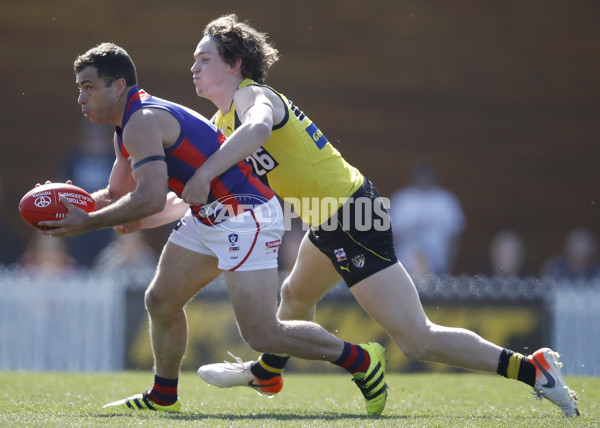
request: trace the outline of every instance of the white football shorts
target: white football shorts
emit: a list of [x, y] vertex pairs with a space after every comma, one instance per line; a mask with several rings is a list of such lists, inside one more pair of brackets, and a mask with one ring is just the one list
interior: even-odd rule
[[193, 216], [190, 209], [170, 234], [169, 241], [191, 251], [217, 257], [219, 269], [231, 271], [249, 271], [273, 268], [277, 268], [277, 258], [279, 248], [284, 231], [283, 211], [278, 199], [274, 197], [268, 201], [256, 206], [252, 209], [234, 217], [225, 220], [213, 226], [204, 225], [198, 218]]

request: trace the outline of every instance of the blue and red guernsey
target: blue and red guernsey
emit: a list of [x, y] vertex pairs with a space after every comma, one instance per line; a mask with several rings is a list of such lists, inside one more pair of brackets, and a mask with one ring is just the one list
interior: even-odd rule
[[[181, 132], [176, 142], [165, 150], [169, 178], [168, 183], [170, 189], [180, 197], [185, 184], [202, 164], [216, 151], [225, 140], [224, 136], [215, 125], [198, 113], [181, 105], [152, 96], [144, 91], [134, 87], [129, 91], [126, 109], [123, 116], [122, 126], [116, 128], [119, 149], [124, 156], [130, 158], [121, 136], [122, 132], [131, 116], [137, 111], [144, 108], [167, 110], [179, 121]], [[250, 165], [242, 161], [230, 168], [211, 182], [209, 198], [206, 204], [192, 207], [192, 213], [204, 223], [212, 225], [215, 219], [215, 207], [224, 207], [231, 213], [239, 214], [250, 208], [248, 201], [265, 201], [271, 199], [275, 194], [273, 190], [263, 184], [253, 173]]]

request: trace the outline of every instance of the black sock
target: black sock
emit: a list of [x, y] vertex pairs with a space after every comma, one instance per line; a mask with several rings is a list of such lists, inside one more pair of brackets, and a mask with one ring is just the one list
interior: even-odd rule
[[251, 367], [252, 373], [258, 378], [264, 380], [272, 379], [277, 376], [281, 375], [288, 360], [289, 360], [289, 356], [281, 356], [273, 354], [264, 353], [259, 358]]
[[155, 375], [154, 378], [154, 383], [153, 387], [149, 393], [151, 398], [156, 404], [164, 406], [171, 405], [177, 401], [178, 397], [177, 389], [178, 383], [178, 378], [172, 379], [163, 378], [159, 376]]
[[358, 345], [354, 345], [348, 342], [344, 342], [344, 349], [340, 357], [333, 363], [345, 369], [352, 374], [359, 372], [365, 372], [368, 370], [370, 363], [370, 355]]
[[505, 348], [501, 352], [498, 364], [497, 373], [505, 377], [521, 381], [533, 387], [535, 385], [536, 371], [535, 365], [526, 358], [525, 356]]

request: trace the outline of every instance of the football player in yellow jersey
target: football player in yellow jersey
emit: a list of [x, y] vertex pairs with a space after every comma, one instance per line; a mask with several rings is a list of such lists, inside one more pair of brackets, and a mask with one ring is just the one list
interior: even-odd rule
[[[212, 101], [219, 110], [213, 119], [228, 138], [187, 183], [182, 195], [188, 204], [197, 205], [206, 201], [211, 180], [240, 160], [247, 159], [282, 199], [292, 202], [301, 218], [311, 226], [301, 243], [295, 266], [283, 283], [278, 317], [285, 320], [312, 320], [317, 301], [343, 278], [358, 302], [388, 333], [403, 353], [414, 359], [443, 363], [470, 369], [497, 373], [530, 384], [538, 397], [545, 397], [562, 409], [566, 416], [578, 416], [578, 403], [574, 393], [568, 389], [562, 378], [557, 353], [545, 347], [527, 356], [496, 345], [467, 330], [436, 325], [427, 318], [413, 282], [395, 256], [387, 212], [381, 210], [380, 200], [373, 185], [343, 159], [306, 115], [278, 92], [263, 84], [267, 71], [278, 58], [278, 53], [266, 36], [232, 14], [214, 20], [207, 25], [194, 53], [195, 61], [191, 69], [197, 94]], [[255, 379], [280, 381], [287, 356], [263, 353], [257, 361], [235, 364], [213, 364], [200, 367], [199, 375], [209, 383], [223, 387], [246, 385]], [[384, 222], [373, 222], [369, 231], [359, 226], [350, 205], [370, 200], [370, 217]], [[301, 204], [303, 198], [314, 198], [340, 200], [314, 216], [313, 207]], [[333, 221], [323, 221], [323, 217], [331, 217]]]

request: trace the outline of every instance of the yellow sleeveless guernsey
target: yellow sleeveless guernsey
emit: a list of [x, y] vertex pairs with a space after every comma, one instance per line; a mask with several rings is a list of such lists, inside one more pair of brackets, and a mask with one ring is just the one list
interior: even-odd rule
[[[282, 198], [293, 205], [295, 211], [303, 221], [311, 226], [317, 226], [323, 223], [339, 209], [346, 198], [351, 196], [363, 184], [364, 178], [359, 170], [347, 163], [336, 149], [331, 145], [323, 134], [310, 119], [282, 94], [267, 86], [259, 84], [249, 79], [245, 79], [239, 85], [240, 89], [250, 85], [262, 86], [271, 90], [281, 98], [287, 108], [285, 116], [280, 124], [274, 124], [271, 136], [262, 147], [245, 160], [253, 166], [256, 174]], [[232, 104], [230, 111], [225, 116], [219, 110], [214, 118], [215, 124], [228, 138], [241, 123]]]

